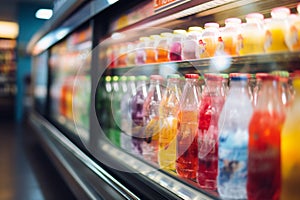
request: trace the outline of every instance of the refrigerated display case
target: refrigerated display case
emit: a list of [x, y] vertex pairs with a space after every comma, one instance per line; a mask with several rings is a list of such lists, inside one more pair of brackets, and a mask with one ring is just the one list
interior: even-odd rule
[[[297, 30], [299, 19], [297, 8], [298, 1], [268, 1], [218, 0], [208, 1], [204, 0], [172, 1], [134, 1], [128, 2], [121, 0], [110, 5], [101, 0], [85, 2], [66, 19], [70, 20], [59, 25], [43, 37], [33, 40], [29, 48], [34, 54], [49, 51], [48, 102], [49, 112], [43, 117], [33, 111], [30, 120], [38, 122], [34, 124], [38, 133], [46, 129], [47, 134], [38, 134], [42, 141], [49, 146], [48, 150], [68, 181], [72, 176], [81, 192], [77, 191], [77, 195], [93, 198], [159, 199], [223, 199], [215, 179], [214, 187], [203, 187], [198, 179], [178, 175], [176, 170], [166, 170], [156, 162], [147, 159], [143, 154], [138, 155], [126, 148], [126, 143], [132, 143], [133, 131], [151, 132], [161, 125], [157, 122], [149, 123], [142, 127], [137, 127], [137, 120], [132, 118], [129, 107], [133, 105], [134, 96], [142, 85], [138, 82], [144, 81], [146, 87], [149, 86], [151, 75], [160, 75], [164, 78], [174, 73], [183, 76], [192, 73], [200, 74], [203, 78], [200, 89], [206, 90], [207, 79], [218, 79], [224, 81], [218, 87], [225, 87], [219, 92], [224, 98], [229, 87], [225, 77], [230, 73], [247, 73], [244, 78], [249, 79], [249, 94], [254, 105], [255, 103], [255, 73], [259, 81], [259, 73], [269, 73], [280, 70], [281, 77], [299, 70], [299, 55]], [[41, 49], [40, 41], [59, 30], [71, 21], [77, 21], [79, 15], [85, 19], [74, 24], [62, 36], [52, 40]], [[196, 142], [199, 146], [196, 156], [197, 162], [202, 162], [200, 155], [204, 144], [199, 131]], [[285, 96], [283, 103], [287, 108], [292, 95], [291, 77], [287, 83], [290, 97]], [[149, 144], [158, 138], [147, 136], [140, 137], [142, 148], [146, 148], [145, 139]], [[235, 169], [224, 162], [227, 172], [226, 176], [230, 177]], [[134, 83], [132, 95], [128, 95], [130, 83]], [[197, 130], [205, 129], [200, 120]], [[219, 158], [214, 156], [214, 162], [209, 163], [215, 166]], [[289, 20], [283, 21], [284, 15], [289, 15]], [[105, 189], [98, 186], [99, 182], [105, 185]], [[244, 79], [234, 78], [237, 74], [231, 74], [231, 79]], [[236, 167], [245, 168], [237, 162]], [[216, 112], [217, 106], [210, 111]], [[198, 168], [198, 174], [204, 172]], [[241, 149], [240, 154], [247, 152]], [[214, 36], [214, 44], [210, 39]], [[263, 50], [258, 49], [260, 43]], [[281, 36], [275, 35], [282, 31]], [[202, 108], [196, 107], [196, 112]], [[75, 168], [80, 164], [80, 170]], [[205, 133], [214, 128], [210, 127]], [[281, 41], [280, 46], [275, 44]], [[143, 115], [140, 120], [145, 120]], [[284, 90], [280, 89], [282, 95]]]

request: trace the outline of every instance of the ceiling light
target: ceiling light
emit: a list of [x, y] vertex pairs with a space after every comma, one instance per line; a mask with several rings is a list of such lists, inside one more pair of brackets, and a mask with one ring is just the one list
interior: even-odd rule
[[39, 19], [50, 19], [52, 17], [53, 13], [52, 9], [40, 9], [35, 13], [35, 17]]
[[13, 39], [17, 37], [19, 33], [19, 28], [18, 24], [14, 22], [0, 21], [0, 38], [11, 38]]

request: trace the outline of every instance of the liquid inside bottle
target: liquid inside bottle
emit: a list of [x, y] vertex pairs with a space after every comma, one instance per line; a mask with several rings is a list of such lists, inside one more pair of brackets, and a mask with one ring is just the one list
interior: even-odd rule
[[200, 106], [199, 118], [198, 129], [198, 167], [197, 180], [198, 184], [201, 188], [213, 190], [217, 189], [217, 184], [218, 158], [218, 124], [219, 116], [221, 112], [224, 102], [224, 98], [221, 93], [222, 83], [222, 76], [215, 74], [205, 74], [206, 82], [206, 86], [202, 94], [202, 98]]
[[185, 74], [186, 81], [180, 102], [180, 105], [178, 117], [177, 147], [176, 156], [176, 171], [179, 176], [187, 179], [196, 180], [196, 177], [198, 165], [197, 159], [198, 149], [197, 137], [198, 117], [198, 113], [197, 108], [199, 107], [201, 90], [198, 83], [199, 75], [195, 74]]

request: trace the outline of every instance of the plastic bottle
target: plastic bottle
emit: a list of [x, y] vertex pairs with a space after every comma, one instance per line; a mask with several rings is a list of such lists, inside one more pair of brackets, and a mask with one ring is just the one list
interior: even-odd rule
[[148, 44], [149, 40], [149, 38], [147, 37], [140, 37], [138, 42], [137, 43], [136, 53], [135, 62], [136, 65], [140, 65], [145, 63], [146, 57], [146, 52], [145, 50]]
[[179, 105], [181, 94], [181, 90], [179, 85], [180, 81], [180, 76], [177, 74], [168, 75], [167, 80], [168, 80], [166, 89], [159, 107], [160, 132], [159, 137], [159, 147], [158, 160], [160, 168], [168, 170], [175, 170], [176, 152], [176, 140], [177, 130]]
[[300, 115], [300, 75], [299, 73], [294, 77], [293, 84], [294, 88], [296, 91], [296, 93], [294, 101], [287, 113], [287, 116], [282, 130], [281, 139], [281, 173], [282, 187], [280, 199], [283, 200], [298, 200], [300, 197], [300, 192], [299, 188], [300, 182], [300, 156], [299, 151], [300, 129], [299, 123]]
[[221, 35], [224, 45], [224, 52], [228, 55], [234, 56], [238, 55], [238, 45], [237, 47], [238, 41], [238, 36], [240, 33], [241, 23], [241, 19], [237, 18], [228, 18], [226, 19], [225, 20], [225, 26], [223, 30], [221, 31]]
[[169, 48], [170, 54], [169, 53], [170, 61], [178, 61], [182, 60], [182, 43], [184, 39], [186, 36], [186, 31], [184, 30], [178, 29], [173, 31], [173, 36], [171, 41], [170, 50]]
[[239, 55], [262, 54], [266, 51], [264, 49], [265, 41], [265, 30], [263, 25], [263, 21], [264, 17], [262, 14], [258, 13], [251, 13], [246, 16], [246, 23], [242, 25], [241, 31], [241, 35], [239, 36], [238, 43]]
[[219, 41], [218, 40], [220, 36], [219, 28], [219, 24], [217, 23], [206, 23], [204, 26], [204, 30], [202, 35], [202, 39], [200, 39], [199, 43], [201, 51], [200, 54], [200, 58], [203, 58], [212, 57], [215, 55]]
[[131, 102], [133, 97], [136, 93], [136, 89], [135, 82], [136, 79], [135, 76], [129, 76], [128, 75], [126, 83], [127, 81], [126, 87], [122, 87], [123, 89], [123, 94], [121, 104], [121, 137], [120, 139], [121, 147], [128, 152], [132, 152], [132, 147], [131, 138], [132, 134], [131, 130], [132, 126], [131, 111]]
[[171, 33], [165, 32], [160, 34], [161, 37], [158, 43], [157, 48], [157, 62], [161, 63], [162, 62], [166, 62], [170, 60], [169, 56], [169, 52], [170, 44], [173, 34]]
[[127, 53], [126, 66], [131, 66], [135, 65], [135, 61], [136, 53], [135, 49], [136, 47], [136, 43], [131, 42], [133, 43], [128, 43], [127, 46]]
[[132, 153], [136, 155], [142, 157], [143, 153], [142, 146], [142, 144], [144, 140], [144, 126], [145, 124], [143, 114], [143, 105], [145, 100], [147, 96], [147, 89], [146, 85], [147, 77], [145, 76], [138, 76], [137, 79], [137, 83], [136, 92], [135, 96], [133, 96], [131, 104], [131, 108], [132, 126], [132, 131], [131, 129], [132, 136], [131, 140], [132, 144]]
[[204, 30], [200, 27], [194, 26], [193, 27], [189, 27], [186, 37], [183, 40], [182, 50], [183, 56], [183, 60], [185, 60], [198, 59], [200, 54], [199, 49], [199, 44], [198, 42], [202, 35], [202, 30]]
[[288, 17], [288, 29], [286, 37], [286, 41], [290, 51], [299, 51], [300, 49], [300, 39], [299, 41], [300, 35], [300, 17], [299, 13], [300, 9], [300, 2], [297, 6], [297, 8], [298, 14], [290, 14]]
[[281, 175], [280, 152], [280, 136], [285, 116], [284, 107], [281, 101], [279, 83], [277, 77], [270, 75], [262, 76], [261, 90], [260, 88], [257, 101], [257, 105], [255, 108], [249, 124], [248, 162], [247, 196], [249, 200], [257, 199], [279, 199], [280, 195]]
[[150, 78], [150, 84], [147, 96], [143, 105], [143, 115], [145, 124], [144, 137], [144, 141], [142, 145], [144, 159], [154, 163], [158, 162], [157, 158], [158, 152], [158, 144], [160, 128], [159, 123], [159, 106], [162, 99], [163, 88], [162, 87], [163, 77], [159, 75], [151, 75]]
[[266, 30], [267, 28], [266, 37], [266, 42], [265, 44], [266, 52], [277, 52], [288, 51], [288, 48], [285, 35], [287, 35], [288, 27], [288, 22], [287, 20], [290, 13], [290, 9], [283, 7], [279, 7], [277, 8], [273, 8], [271, 12], [272, 17], [269, 23], [266, 24]]
[[156, 63], [157, 61], [157, 46], [160, 39], [160, 36], [158, 35], [151, 35], [149, 38], [148, 44], [146, 50], [145, 48], [146, 54], [146, 59], [145, 63]]
[[230, 90], [223, 108], [221, 112], [218, 124], [219, 130], [219, 150], [218, 173], [217, 180], [219, 196], [223, 199], [246, 199], [247, 197], [246, 191], [247, 175], [248, 145], [248, 127], [253, 110], [251, 100], [248, 91], [248, 74], [238, 74], [230, 77]]
[[199, 110], [198, 135], [198, 167], [197, 180], [198, 184], [201, 188], [215, 190], [217, 186], [218, 157], [218, 122], [221, 111], [225, 100], [221, 93], [222, 87], [222, 77], [217, 74], [204, 74], [206, 81], [206, 85], [202, 94], [202, 99]]
[[123, 43], [119, 45], [119, 53], [117, 59], [118, 67], [125, 67], [127, 64], [127, 45], [129, 44], [125, 43]]
[[200, 88], [198, 83], [199, 75], [197, 74], [185, 74], [186, 81], [181, 98], [180, 103], [178, 118], [177, 146], [176, 155], [176, 168], [177, 174], [181, 177], [193, 180], [196, 180], [196, 177], [198, 165], [198, 145], [197, 141], [198, 123], [198, 109], [201, 98], [200, 94], [201, 94]]

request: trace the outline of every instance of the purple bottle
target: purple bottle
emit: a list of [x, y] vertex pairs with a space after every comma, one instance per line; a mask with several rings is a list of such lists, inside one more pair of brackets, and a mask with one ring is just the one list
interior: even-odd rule
[[180, 30], [174, 30], [173, 32], [173, 36], [171, 41], [170, 50], [169, 48], [170, 54], [170, 60], [173, 61], [178, 61], [182, 60], [182, 44], [183, 40], [186, 36], [186, 31], [184, 30], [178, 29]]
[[138, 156], [142, 156], [143, 153], [142, 148], [142, 144], [144, 140], [144, 127], [145, 125], [143, 113], [143, 105], [145, 100], [147, 96], [147, 90], [146, 83], [147, 77], [145, 76], [138, 76], [137, 79], [137, 88], [136, 93], [133, 97], [131, 105], [132, 128], [132, 136], [131, 140], [132, 144], [132, 153]]

